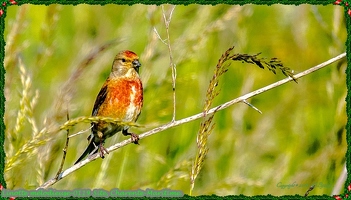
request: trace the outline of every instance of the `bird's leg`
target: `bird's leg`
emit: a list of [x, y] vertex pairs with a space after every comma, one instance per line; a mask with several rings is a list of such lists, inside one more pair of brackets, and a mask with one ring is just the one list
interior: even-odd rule
[[130, 135], [131, 137], [131, 139], [132, 143], [136, 144], [140, 144], [138, 143], [139, 137], [137, 134], [131, 133], [128, 132], [128, 129], [123, 129], [122, 132], [122, 134], [126, 136]]
[[99, 145], [100, 151], [100, 157], [103, 158], [104, 158], [105, 153], [108, 154], [109, 154], [108, 150], [104, 147], [102, 142], [101, 141]]
[[99, 147], [100, 151], [100, 157], [103, 158], [104, 158], [105, 153], [108, 154], [109, 154], [109, 153], [105, 147], [103, 146], [104, 142], [102, 138], [103, 135], [102, 132], [98, 131], [98, 136], [100, 139]]

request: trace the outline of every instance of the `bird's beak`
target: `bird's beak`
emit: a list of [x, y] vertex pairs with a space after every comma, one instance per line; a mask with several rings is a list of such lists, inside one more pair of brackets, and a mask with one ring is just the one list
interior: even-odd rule
[[139, 72], [139, 67], [141, 67], [141, 65], [139, 61], [138, 60], [134, 60], [132, 63], [133, 65], [133, 69], [134, 67], [136, 71]]

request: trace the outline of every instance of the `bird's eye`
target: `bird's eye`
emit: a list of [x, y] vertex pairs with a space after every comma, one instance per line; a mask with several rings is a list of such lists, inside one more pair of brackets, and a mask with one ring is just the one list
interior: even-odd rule
[[122, 62], [126, 62], [126, 61], [123, 57]]

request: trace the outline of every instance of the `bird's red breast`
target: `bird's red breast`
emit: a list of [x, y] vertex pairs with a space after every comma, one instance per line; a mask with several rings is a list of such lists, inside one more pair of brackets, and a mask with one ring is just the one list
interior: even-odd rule
[[98, 116], [112, 117], [125, 122], [135, 122], [140, 114], [143, 102], [143, 90], [141, 80], [137, 77], [119, 77], [115, 78], [108, 78], [102, 88], [107, 87], [106, 97], [104, 101], [100, 106], [96, 114]]

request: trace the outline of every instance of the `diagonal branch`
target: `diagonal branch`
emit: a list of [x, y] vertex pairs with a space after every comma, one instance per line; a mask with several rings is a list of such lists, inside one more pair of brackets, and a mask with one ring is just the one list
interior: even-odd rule
[[[295, 75], [294, 76], [294, 80], [291, 76], [284, 79], [254, 91], [232, 100], [211, 109], [206, 113], [202, 112], [192, 116], [179, 120], [174, 121], [151, 130], [143, 133], [139, 135], [139, 139], [142, 139], [148, 137], [157, 133], [176, 126], [204, 117], [205, 113], [207, 115], [224, 109], [236, 103], [242, 102], [250, 98], [267, 91], [289, 82], [296, 80], [302, 77], [314, 72], [327, 66], [345, 57], [346, 57], [346, 53], [343, 53], [331, 59], [311, 68], [304, 71]], [[49, 187], [54, 184], [58, 181], [80, 168], [86, 164], [96, 159], [100, 158], [100, 154], [95, 154], [91, 156], [66, 170], [61, 173], [57, 181], [54, 177], [36, 189]], [[131, 143], [131, 139], [127, 139], [123, 141], [111, 146], [106, 149], [110, 152], [114, 151], [118, 149]]]

